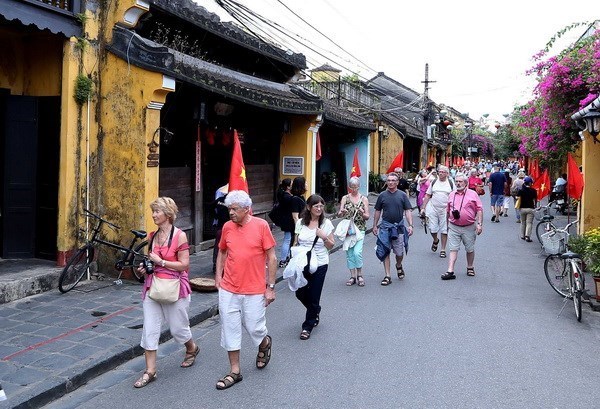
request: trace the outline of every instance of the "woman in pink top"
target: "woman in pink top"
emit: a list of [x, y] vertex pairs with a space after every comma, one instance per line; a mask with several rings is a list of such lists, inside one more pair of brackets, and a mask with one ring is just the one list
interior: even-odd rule
[[[134, 387], [141, 388], [156, 379], [156, 357], [163, 319], [165, 320], [175, 341], [184, 344], [186, 348], [185, 356], [181, 365], [182, 369], [192, 367], [199, 352], [199, 347], [193, 340], [189, 324], [188, 312], [191, 299], [191, 291], [188, 274], [189, 264], [189, 247], [185, 233], [173, 225], [178, 209], [173, 199], [166, 197], [159, 197], [150, 204], [153, 221], [158, 227], [158, 231], [150, 233], [150, 241], [148, 258], [154, 265], [154, 272], [150, 273], [142, 265], [137, 270], [145, 274], [145, 280], [142, 291], [144, 320], [141, 343], [140, 344], [145, 351], [146, 369], [141, 377], [134, 383]], [[153, 277], [168, 278], [178, 278], [180, 282], [179, 299], [173, 303], [158, 303], [146, 295], [152, 284]]]

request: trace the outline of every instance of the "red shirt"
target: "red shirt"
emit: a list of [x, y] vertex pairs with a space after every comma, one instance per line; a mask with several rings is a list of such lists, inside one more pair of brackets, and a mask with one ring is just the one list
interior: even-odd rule
[[[450, 193], [448, 203], [448, 221], [457, 226], [466, 226], [471, 225], [476, 222], [476, 215], [478, 211], [483, 211], [482, 203], [476, 192], [470, 189], [464, 189], [464, 194], [458, 191], [454, 191]], [[454, 219], [452, 212], [454, 210], [459, 210], [460, 215], [460, 219]]]
[[275, 241], [267, 222], [263, 219], [250, 216], [250, 221], [242, 226], [231, 221], [227, 222], [223, 227], [222, 235], [219, 244], [219, 249], [227, 251], [223, 275], [220, 285], [223, 289], [236, 294], [252, 295], [259, 294], [264, 294], [266, 286], [266, 272], [265, 267], [267, 259], [267, 251], [275, 246]]

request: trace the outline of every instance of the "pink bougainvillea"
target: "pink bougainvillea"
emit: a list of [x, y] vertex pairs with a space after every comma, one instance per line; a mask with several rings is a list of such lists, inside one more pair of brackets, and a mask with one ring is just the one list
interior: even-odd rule
[[526, 74], [535, 76], [538, 82], [533, 93], [533, 99], [516, 111], [513, 115], [513, 130], [521, 141], [519, 148], [521, 154], [539, 158], [547, 164], [561, 160], [566, 152], [573, 151], [576, 147], [578, 130], [569, 117], [575, 112], [588, 104], [600, 94], [600, 30], [557, 55], [544, 60], [546, 53], [542, 51], [534, 56], [536, 63]]

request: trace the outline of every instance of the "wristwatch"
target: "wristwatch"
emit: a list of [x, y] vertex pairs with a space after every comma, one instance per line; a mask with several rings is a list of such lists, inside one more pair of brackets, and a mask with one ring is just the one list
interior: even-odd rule
[[163, 259], [161, 262], [161, 266], [164, 267], [165, 267], [166, 263], [167, 262]]
[[273, 289], [275, 288], [275, 284], [267, 284], [267, 286], [268, 288]]

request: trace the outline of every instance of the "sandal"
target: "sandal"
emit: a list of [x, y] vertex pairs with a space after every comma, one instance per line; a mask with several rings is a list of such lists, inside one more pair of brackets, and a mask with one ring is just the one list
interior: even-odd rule
[[473, 267], [469, 267], [471, 268], [467, 268], [467, 276], [475, 276], [475, 271]]
[[184, 359], [180, 366], [183, 368], [188, 368], [194, 365], [197, 356], [200, 351], [200, 349], [198, 345], [196, 345], [195, 351], [191, 352], [186, 351]]
[[439, 240], [432, 242], [431, 250], [434, 252], [436, 252], [438, 247], [439, 241]]
[[346, 283], [347, 286], [351, 286], [355, 284], [356, 284], [356, 278], [352, 277], [346, 282]]
[[134, 387], [136, 388], [140, 388], [144, 387], [151, 382], [157, 379], [157, 377], [156, 372], [152, 373], [145, 371], [141, 377], [134, 383]]
[[385, 276], [383, 280], [381, 281], [381, 285], [384, 286], [390, 285], [392, 282], [390, 277], [389, 276]]
[[442, 258], [446, 258], [446, 251], [442, 250], [441, 249], [439, 257]]
[[363, 277], [364, 276], [357, 276], [357, 280], [358, 286], [363, 287], [365, 286], [365, 281]]
[[320, 314], [317, 314], [315, 321], [314, 327], [317, 327], [319, 325], [320, 321]]
[[258, 353], [256, 359], [256, 366], [258, 369], [262, 369], [266, 367], [270, 361], [271, 356], [272, 338], [267, 334], [268, 341], [267, 346], [258, 348]]
[[442, 280], [451, 280], [456, 278], [454, 272], [445, 272], [441, 277]]
[[397, 264], [396, 266], [398, 279], [402, 279], [406, 276], [405, 275], [402, 265], [398, 266]]
[[216, 385], [216, 389], [221, 390], [226, 389], [243, 380], [243, 377], [241, 373], [234, 373], [232, 372], [219, 379]]
[[300, 335], [300, 339], [303, 340], [308, 340], [310, 338], [311, 332], [307, 330], [302, 330]]

